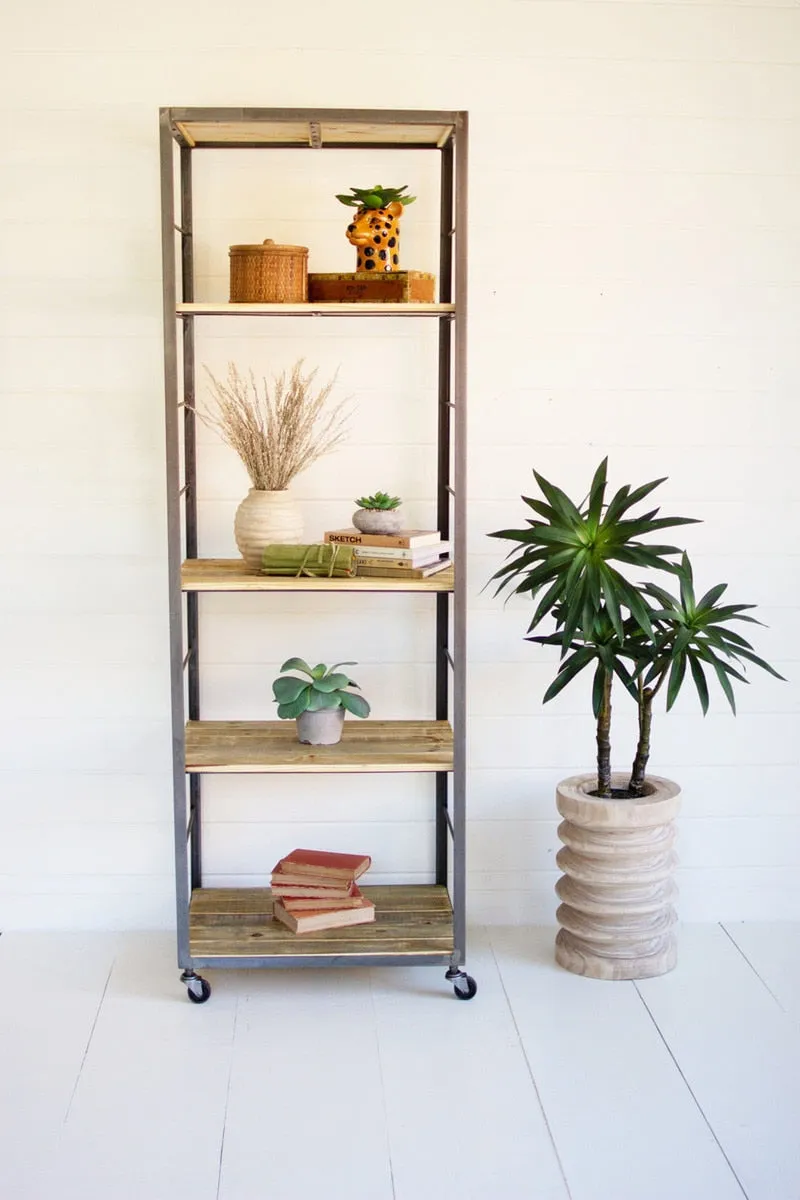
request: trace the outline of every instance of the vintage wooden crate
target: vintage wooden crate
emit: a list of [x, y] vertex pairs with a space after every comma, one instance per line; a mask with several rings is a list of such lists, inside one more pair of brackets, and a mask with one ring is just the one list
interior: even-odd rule
[[435, 302], [435, 275], [418, 271], [398, 271], [375, 273], [364, 272], [308, 274], [308, 301], [313, 302]]

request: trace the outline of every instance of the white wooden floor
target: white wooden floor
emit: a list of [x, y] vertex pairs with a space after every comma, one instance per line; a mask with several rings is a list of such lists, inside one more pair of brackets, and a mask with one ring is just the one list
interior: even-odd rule
[[645, 984], [601, 983], [571, 976], [552, 965], [552, 929], [490, 929], [473, 933], [468, 964], [480, 987], [473, 1002], [457, 1002], [440, 968], [341, 971], [207, 972], [215, 993], [205, 1006], [190, 1005], [179, 982], [170, 935], [6, 934], [0, 938], [0, 1196], [5, 1200], [218, 1200], [565, 1200], [800, 1200], [800, 925], [686, 926], [681, 933], [681, 962], [674, 974]]

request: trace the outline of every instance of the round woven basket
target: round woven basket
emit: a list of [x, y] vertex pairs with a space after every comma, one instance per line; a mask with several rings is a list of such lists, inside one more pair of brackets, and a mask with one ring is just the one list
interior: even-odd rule
[[229, 248], [230, 264], [230, 302], [276, 303], [306, 302], [308, 294], [308, 275], [307, 270], [308, 248], [301, 246], [277, 245], [269, 238], [260, 245], [234, 245]]

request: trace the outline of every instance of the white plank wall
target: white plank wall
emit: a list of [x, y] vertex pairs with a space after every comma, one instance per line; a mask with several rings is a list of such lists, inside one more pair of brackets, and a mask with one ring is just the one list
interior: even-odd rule
[[[736, 599], [761, 605], [758, 647], [790, 680], [786, 685], [754, 674], [735, 721], [718, 700], [705, 721], [689, 697], [655, 722], [652, 767], [683, 782], [681, 914], [685, 920], [800, 918], [797, 712], [800, 477], [797, 332], [800, 315], [800, 7], [792, 0], [497, 0], [410, 0], [386, 20], [366, 20], [319, 0], [285, 6], [197, 1], [189, 13], [147, 0], [133, 6], [38, 1], [5, 7], [0, 28], [3, 187], [0, 214], [0, 928], [167, 928], [172, 918], [157, 118], [158, 105], [467, 108], [470, 113], [470, 905], [473, 918], [490, 923], [553, 919], [556, 779], [591, 764], [594, 731], [581, 687], [541, 708], [554, 659], [524, 642], [526, 607], [482, 589], [501, 559], [487, 532], [520, 521], [533, 465], [577, 493], [606, 452], [615, 484], [666, 475], [664, 508], [704, 519], [683, 534], [703, 586], [726, 578]], [[295, 481], [310, 536], [349, 520], [353, 496], [380, 487], [402, 492], [414, 522], [433, 521], [435, 328], [410, 322], [306, 323], [197, 322], [199, 355], [219, 375], [230, 359], [270, 375], [302, 355], [325, 378], [334, 371], [357, 408], [348, 445]], [[274, 667], [291, 654], [360, 659], [360, 679], [379, 716], [423, 716], [433, 703], [426, 600], [208, 597], [202, 601], [203, 711], [210, 717], [268, 717]], [[403, 221], [404, 264], [435, 271], [437, 186], [433, 155], [207, 153], [196, 157], [198, 299], [225, 297], [228, 244], [271, 237], [310, 246], [312, 270], [349, 270], [353, 260], [334, 193], [374, 177], [408, 183], [420, 198]], [[259, 882], [288, 843], [316, 836], [370, 850], [377, 881], [429, 878], [432, 786], [420, 780], [256, 784], [240, 780], [208, 787], [208, 880]], [[234, 455], [200, 430], [202, 553], [233, 555], [232, 516], [248, 482]], [[632, 724], [620, 697], [614, 755], [621, 767], [630, 761]]]

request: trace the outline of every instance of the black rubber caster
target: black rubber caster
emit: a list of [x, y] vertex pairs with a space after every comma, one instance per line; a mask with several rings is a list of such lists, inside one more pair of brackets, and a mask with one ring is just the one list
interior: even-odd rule
[[459, 968], [453, 967], [446, 972], [446, 979], [453, 982], [455, 997], [461, 1000], [470, 1000], [477, 994], [477, 984], [474, 979]]
[[188, 999], [195, 1004], [201, 1004], [206, 1002], [211, 996], [211, 987], [207, 980], [198, 975], [185, 973], [180, 979], [186, 984]]
[[456, 997], [461, 1000], [470, 1000], [477, 994], [477, 985], [475, 980], [470, 976], [465, 974], [454, 983], [454, 993]]

